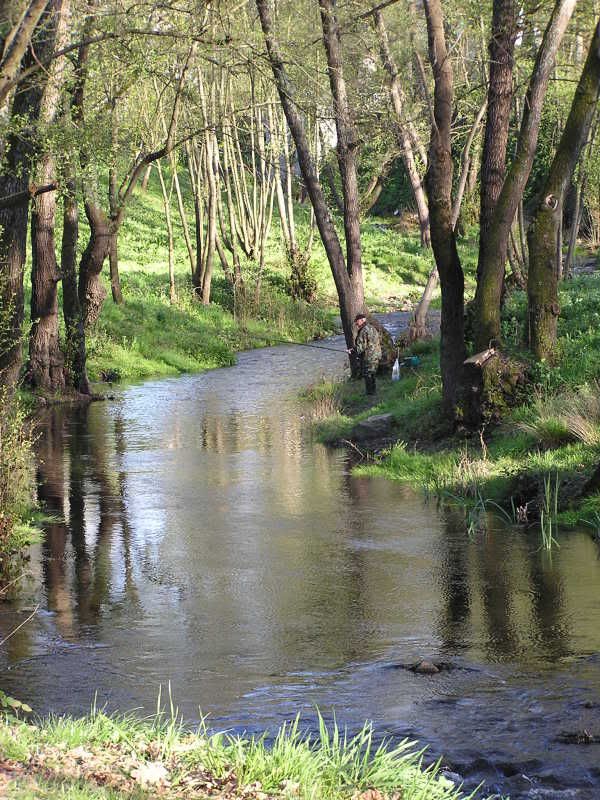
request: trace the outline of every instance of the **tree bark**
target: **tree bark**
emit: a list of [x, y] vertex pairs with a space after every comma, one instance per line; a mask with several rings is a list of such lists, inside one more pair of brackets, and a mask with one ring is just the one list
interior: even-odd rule
[[171, 200], [172, 186], [170, 193], [167, 189], [164, 179], [160, 159], [156, 164], [163, 200], [163, 205], [168, 237], [168, 262], [169, 284], [169, 291], [170, 301], [172, 304], [176, 302], [176, 293], [174, 267], [174, 239], [171, 212]]
[[556, 262], [557, 242], [562, 224], [562, 209], [565, 190], [572, 176], [582, 148], [586, 142], [597, 107], [600, 90], [600, 20], [596, 27], [589, 51], [575, 94], [566, 124], [542, 192], [542, 201], [538, 207], [528, 235], [529, 250], [528, 305], [530, 348], [537, 359], [552, 359], [556, 343], [557, 321], [559, 313], [558, 288], [559, 277]]
[[480, 263], [484, 258], [487, 233], [489, 229], [496, 204], [503, 185], [506, 168], [506, 157], [513, 91], [514, 52], [518, 26], [519, 4], [514, 0], [494, 0], [493, 5], [491, 36], [489, 47], [489, 76], [487, 112], [481, 169], [480, 214]]
[[559, 46], [576, 4], [576, 0], [556, 0], [554, 8], [537, 55], [526, 96], [523, 117], [515, 156], [506, 176], [494, 208], [493, 217], [485, 237], [485, 249], [478, 266], [478, 280], [475, 301], [475, 350], [484, 350], [492, 340], [500, 341], [500, 306], [510, 232], [517, 208], [530, 174], [538, 138], [543, 102]]
[[442, 299], [441, 322], [441, 347], [440, 358], [442, 382], [443, 405], [446, 413], [452, 417], [456, 415], [462, 367], [466, 354], [464, 339], [464, 276], [457, 250], [452, 221], [452, 205], [451, 200], [453, 165], [451, 151], [451, 127], [453, 108], [453, 73], [450, 59], [447, 51], [441, 0], [423, 0], [427, 24], [429, 55], [434, 77], [433, 122], [431, 132], [426, 182], [429, 204], [432, 245], [440, 279]]
[[100, 206], [95, 203], [88, 197], [84, 201], [84, 207], [90, 230], [89, 240], [81, 259], [79, 270], [78, 292], [85, 328], [87, 329], [95, 323], [99, 317], [107, 294], [100, 277], [103, 265], [109, 253], [113, 234], [110, 221]]

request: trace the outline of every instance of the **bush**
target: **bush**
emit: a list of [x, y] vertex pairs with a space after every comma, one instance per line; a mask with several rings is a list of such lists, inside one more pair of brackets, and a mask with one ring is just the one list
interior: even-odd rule
[[18, 398], [2, 386], [0, 392], [0, 406], [3, 410], [0, 420], [0, 596], [8, 584], [14, 580], [23, 550], [33, 540], [35, 531], [25, 522], [34, 504], [33, 492], [34, 468], [32, 448], [33, 440], [31, 425], [26, 419], [24, 410]]

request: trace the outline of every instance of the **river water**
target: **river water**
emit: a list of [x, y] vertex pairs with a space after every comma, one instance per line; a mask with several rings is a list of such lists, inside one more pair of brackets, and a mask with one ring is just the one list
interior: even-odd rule
[[[538, 536], [490, 522], [488, 531], [469, 538], [461, 512], [443, 509], [394, 482], [350, 476], [348, 452], [328, 450], [313, 440], [297, 391], [307, 383], [343, 370], [345, 355], [305, 347], [283, 346], [241, 353], [236, 367], [122, 388], [113, 400], [74, 411], [59, 408], [48, 411], [38, 449], [41, 500], [64, 520], [47, 526], [44, 541], [32, 551], [31, 577], [19, 602], [0, 607], [0, 635], [7, 635], [39, 601], [40, 611], [0, 649], [0, 687], [28, 701], [37, 712], [87, 713], [93, 702], [108, 709], [153, 711], [161, 684], [190, 722], [207, 713], [211, 728], [244, 731], [271, 729], [300, 712], [307, 728], [315, 724], [316, 707], [353, 731], [371, 718], [379, 735], [416, 738], [473, 787], [483, 779], [487, 793], [501, 792], [515, 798], [592, 800], [600, 797], [600, 745], [562, 744], [559, 734], [584, 730], [600, 735], [600, 547], [586, 531], [564, 534], [552, 556], [540, 550]], [[434, 676], [417, 675], [402, 667], [423, 657], [452, 663], [454, 668]], [[344, 348], [338, 337], [329, 344]]]

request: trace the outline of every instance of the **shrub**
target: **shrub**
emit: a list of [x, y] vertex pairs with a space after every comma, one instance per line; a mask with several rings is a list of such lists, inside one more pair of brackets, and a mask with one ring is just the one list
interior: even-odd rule
[[17, 397], [4, 387], [0, 387], [0, 406], [3, 412], [0, 418], [0, 593], [14, 578], [22, 551], [32, 541], [34, 530], [24, 522], [34, 504], [32, 489], [34, 474], [32, 447], [33, 439], [31, 424], [26, 420], [24, 409]]

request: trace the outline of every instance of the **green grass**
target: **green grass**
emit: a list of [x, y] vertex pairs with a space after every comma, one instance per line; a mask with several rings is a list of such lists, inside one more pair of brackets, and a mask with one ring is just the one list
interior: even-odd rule
[[375, 743], [373, 727], [367, 723], [356, 736], [350, 736], [335, 725], [327, 727], [321, 717], [317, 735], [302, 733], [299, 718], [283, 726], [273, 739], [237, 736], [224, 733], [210, 734], [204, 725], [191, 732], [185, 728], [174, 709], [144, 721], [131, 716], [110, 716], [95, 710], [86, 718], [54, 717], [31, 724], [9, 717], [0, 718], [0, 750], [9, 770], [5, 796], [15, 799], [50, 797], [91, 799], [149, 797], [209, 797], [209, 788], [229, 797], [265, 797], [334, 800], [356, 797], [369, 790], [381, 792], [384, 797], [400, 796], [405, 800], [458, 800], [467, 796], [441, 775], [438, 763], [425, 767], [423, 753], [413, 741]]
[[[430, 494], [472, 507], [487, 503], [515, 518], [520, 507], [521, 518], [536, 523], [543, 515], [547, 524], [549, 514], [546, 502], [549, 479], [559, 482], [557, 507], [552, 516], [553, 525], [587, 524], [600, 531], [600, 493], [585, 494], [582, 489], [600, 461], [600, 326], [596, 325], [600, 303], [600, 282], [595, 275], [564, 283], [561, 289], [561, 302], [565, 312], [559, 323], [559, 357], [556, 364], [531, 364], [528, 401], [508, 412], [499, 427], [487, 432], [483, 444], [477, 435], [467, 440], [455, 437], [442, 418], [437, 342], [419, 342], [415, 347], [422, 359], [416, 371], [408, 371], [396, 384], [385, 378], [378, 382], [379, 391], [375, 405], [365, 399], [361, 384], [353, 383], [323, 389], [337, 394], [336, 415], [316, 420], [317, 436], [332, 444], [350, 438], [357, 422], [373, 414], [392, 413], [397, 443], [372, 462], [356, 468], [361, 474], [378, 475], [407, 483]], [[506, 344], [523, 358], [522, 339], [525, 322], [525, 301], [522, 293], [514, 293], [505, 308], [504, 325]]]

